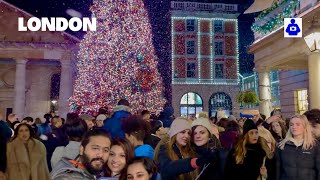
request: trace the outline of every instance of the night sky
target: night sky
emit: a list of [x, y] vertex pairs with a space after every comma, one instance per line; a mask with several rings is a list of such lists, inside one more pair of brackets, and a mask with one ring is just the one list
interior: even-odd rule
[[[72, 18], [66, 12], [67, 9], [73, 9], [81, 13], [83, 17], [90, 17], [91, 12], [90, 12], [89, 8], [93, 1], [94, 0], [5, 0], [8, 2], [20, 8], [33, 15], [40, 17], [61, 17]], [[154, 43], [159, 58], [170, 60], [170, 54], [167, 53], [171, 42], [170, 33], [170, 16], [169, 12], [170, 4], [170, 0], [144, 0], [147, 10], [148, 10], [154, 36]], [[239, 12], [240, 14], [238, 18], [239, 22], [239, 41], [240, 45], [239, 47], [240, 73], [243, 74], [252, 72], [253, 65], [253, 55], [247, 55], [247, 49], [254, 40], [253, 33], [250, 28], [251, 24], [253, 23], [255, 14], [245, 15], [241, 14], [253, 3], [253, 0], [190, 0], [188, 1], [197, 2], [222, 3], [230, 3], [239, 4]], [[81, 39], [85, 33], [79, 32], [77, 33], [71, 33]], [[164, 69], [161, 70], [161, 65], [159, 68], [163, 75], [172, 76], [165, 72]]]

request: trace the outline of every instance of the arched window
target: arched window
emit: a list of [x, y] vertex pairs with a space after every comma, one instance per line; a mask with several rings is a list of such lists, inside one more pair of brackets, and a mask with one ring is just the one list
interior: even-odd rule
[[210, 98], [209, 103], [209, 113], [210, 117], [215, 115], [218, 109], [221, 108], [225, 111], [225, 115], [228, 116], [232, 114], [232, 101], [229, 95], [223, 92], [216, 92], [218, 93], [214, 93]]
[[192, 92], [187, 92], [189, 93], [184, 94], [181, 99], [180, 104], [180, 112], [181, 116], [195, 115], [200, 112], [203, 111], [203, 102], [201, 97], [196, 93]]

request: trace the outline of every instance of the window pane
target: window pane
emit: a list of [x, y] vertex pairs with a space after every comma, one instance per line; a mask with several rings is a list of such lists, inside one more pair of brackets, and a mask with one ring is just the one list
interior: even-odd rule
[[202, 112], [203, 110], [203, 108], [201, 107], [196, 107], [196, 113]]
[[193, 19], [188, 19], [190, 20], [186, 20], [187, 28], [186, 27], [187, 31], [194, 31], [195, 29], [195, 20]]
[[223, 32], [223, 21], [221, 20], [215, 20], [214, 23], [214, 32]]
[[189, 105], [188, 110], [188, 115], [191, 114], [196, 114], [195, 109], [195, 107], [190, 107]]
[[215, 42], [215, 55], [223, 55], [223, 42]]
[[195, 54], [195, 41], [187, 41], [187, 54]]
[[218, 78], [223, 78], [224, 77], [223, 68], [223, 64], [215, 64], [215, 77]]
[[296, 95], [295, 104], [296, 104], [298, 113], [301, 114], [308, 110], [308, 102], [307, 97], [308, 99], [307, 90], [298, 90], [297, 92], [296, 90], [297, 97]]
[[187, 115], [187, 107], [180, 107], [180, 112], [181, 116], [182, 116], [186, 117]]
[[196, 76], [196, 64], [194, 63], [187, 63], [187, 78], [195, 78]]

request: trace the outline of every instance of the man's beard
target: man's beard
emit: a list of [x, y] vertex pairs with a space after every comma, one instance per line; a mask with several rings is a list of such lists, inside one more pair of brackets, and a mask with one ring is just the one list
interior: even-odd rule
[[[98, 175], [102, 172], [104, 167], [105, 167], [106, 163], [107, 162], [104, 162], [102, 158], [94, 158], [90, 160], [88, 156], [84, 153], [81, 157], [82, 164], [83, 164], [88, 172], [93, 175]], [[98, 169], [91, 164], [93, 161], [97, 161], [95, 160], [99, 160], [105, 163], [101, 166], [102, 167]]]

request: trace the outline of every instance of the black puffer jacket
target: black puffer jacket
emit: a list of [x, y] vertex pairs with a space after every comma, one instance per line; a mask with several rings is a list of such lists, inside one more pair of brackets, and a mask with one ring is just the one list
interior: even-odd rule
[[223, 169], [222, 164], [224, 163], [220, 162], [223, 160], [220, 155], [220, 151], [222, 151], [221, 145], [218, 139], [213, 135], [207, 144], [201, 147], [199, 147], [195, 146], [194, 148], [199, 157], [204, 156], [205, 156], [210, 153], [212, 153], [208, 151], [214, 151], [216, 154], [216, 158], [215, 158], [210, 162], [211, 163], [205, 166], [207, 166], [204, 170], [204, 167], [200, 167], [200, 173], [199, 180], [206, 180], [211, 179], [218, 180], [222, 180], [223, 176]]
[[285, 146], [283, 150], [277, 148], [276, 156], [277, 162], [277, 180], [320, 180], [320, 149], [318, 142], [314, 147], [309, 150], [303, 150], [301, 146], [297, 147], [292, 141], [288, 141]]
[[[257, 180], [257, 179], [260, 175], [260, 167], [262, 166], [264, 157], [266, 156], [266, 152], [263, 150], [262, 146], [259, 143], [255, 144], [248, 144], [246, 145], [247, 151], [246, 155], [244, 159], [243, 164], [236, 164], [235, 156], [233, 155], [235, 151], [234, 147], [229, 153], [226, 161], [224, 175], [224, 180]], [[267, 158], [266, 157], [265, 165], [267, 169], [268, 173], [268, 180], [274, 180], [275, 178], [275, 174], [274, 169], [275, 163], [271, 160]]]

